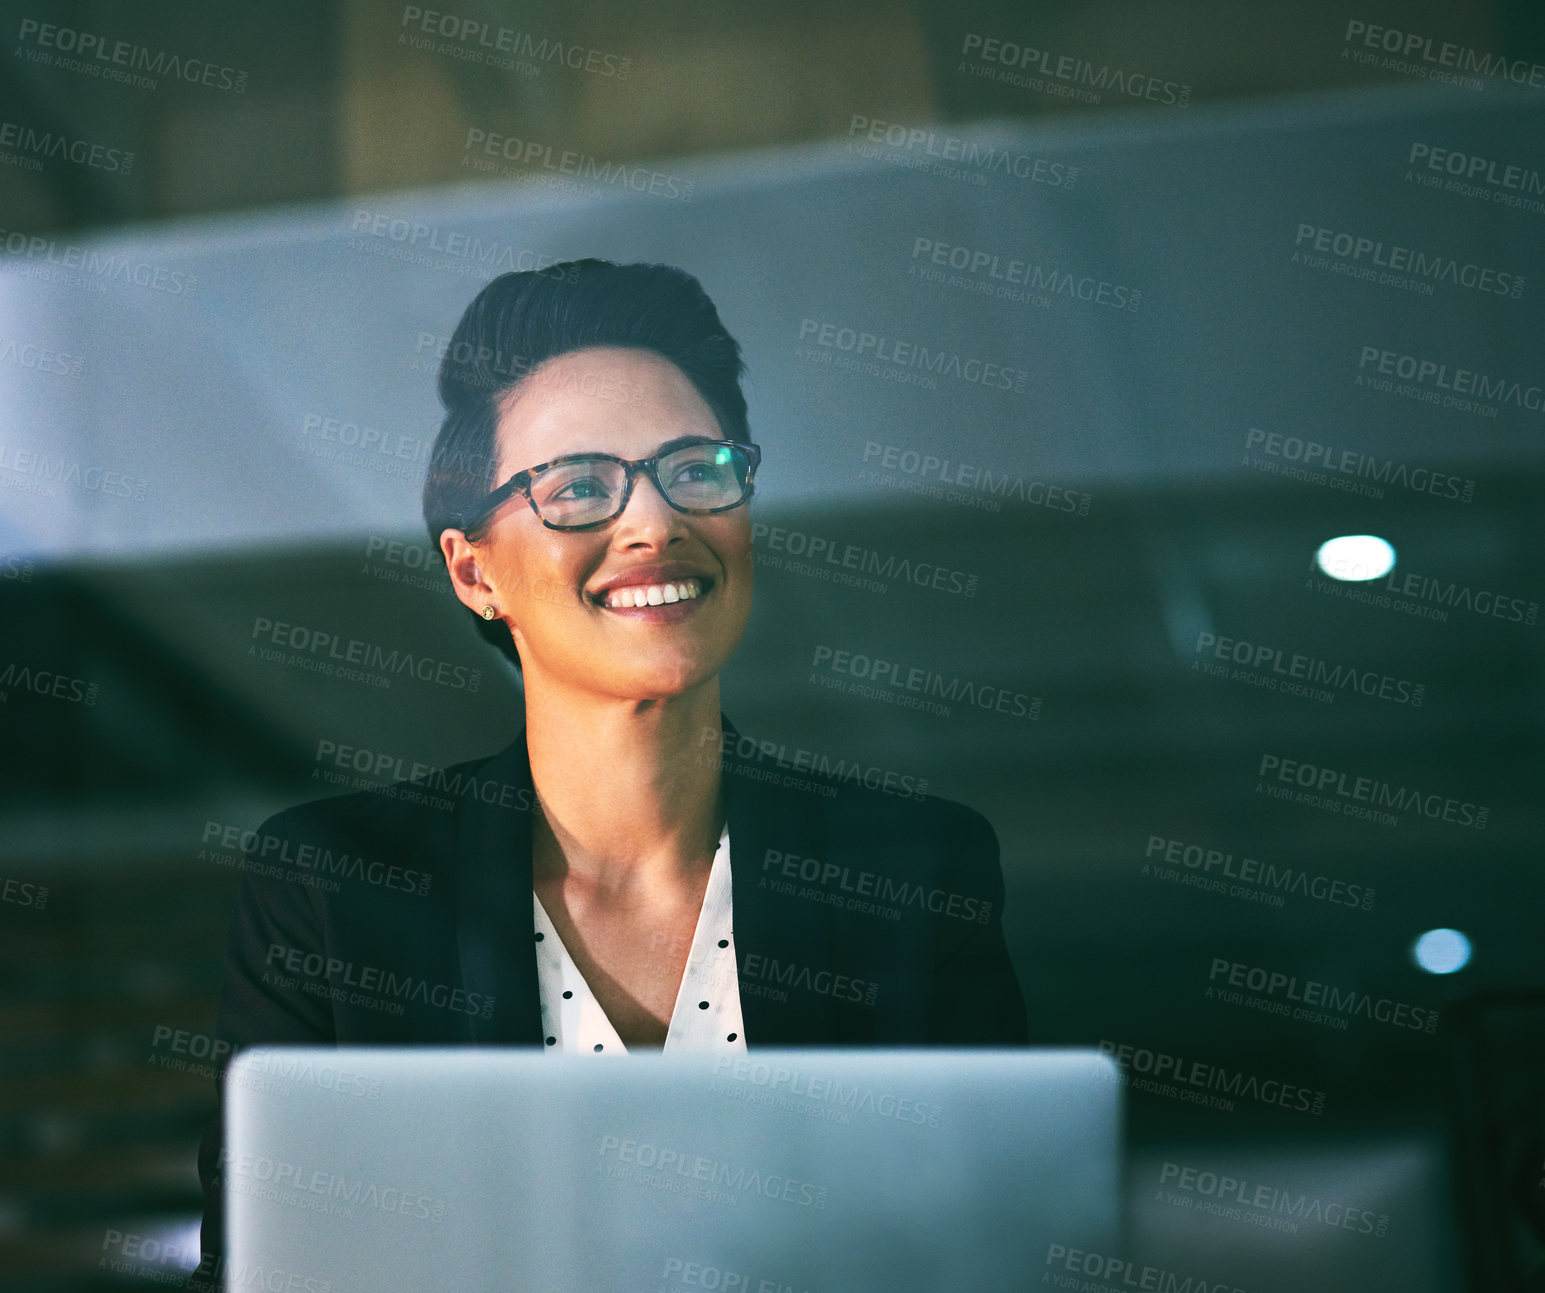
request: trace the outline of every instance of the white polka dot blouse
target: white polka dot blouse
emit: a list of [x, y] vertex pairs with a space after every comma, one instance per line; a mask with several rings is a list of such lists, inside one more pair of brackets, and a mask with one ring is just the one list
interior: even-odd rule
[[[664, 1045], [664, 1051], [742, 1052], [746, 1049], [732, 928], [732, 894], [729, 833], [726, 825], [715, 854], [682, 980], [677, 994]], [[628, 1051], [570, 955], [534, 891], [533, 914], [542, 1028], [548, 1052], [621, 1056]]]

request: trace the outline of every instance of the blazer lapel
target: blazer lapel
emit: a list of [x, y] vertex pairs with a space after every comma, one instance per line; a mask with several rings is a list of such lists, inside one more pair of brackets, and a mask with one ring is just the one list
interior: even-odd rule
[[796, 896], [776, 894], [768, 885], [764, 863], [769, 847], [807, 857], [825, 857], [825, 829], [817, 798], [758, 779], [773, 770], [723, 716], [724, 737], [723, 775], [727, 796], [731, 854], [734, 940], [739, 967], [741, 1006], [748, 1047], [836, 1044], [849, 1039], [837, 1017], [832, 997], [797, 987], [779, 988], [780, 977], [788, 972], [808, 978], [836, 966], [837, 931], [828, 905]]
[[524, 730], [514, 743], [472, 772], [462, 793], [462, 806], [455, 842], [454, 871], [457, 942], [464, 990], [493, 997], [492, 1006], [466, 1017], [467, 1040], [482, 1045], [542, 1045], [541, 1022], [532, 922], [531, 812], [535, 804]]

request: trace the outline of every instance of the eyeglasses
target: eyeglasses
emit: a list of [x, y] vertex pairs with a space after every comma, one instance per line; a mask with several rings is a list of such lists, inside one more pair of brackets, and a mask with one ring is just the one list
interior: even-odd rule
[[672, 509], [691, 515], [706, 515], [733, 509], [751, 497], [761, 452], [756, 444], [685, 437], [664, 443], [651, 457], [632, 461], [606, 454], [571, 454], [522, 470], [488, 495], [462, 528], [472, 538], [487, 527], [495, 511], [515, 493], [524, 494], [534, 513], [547, 529], [580, 530], [602, 526], [619, 516], [628, 504], [638, 472], [645, 471]]

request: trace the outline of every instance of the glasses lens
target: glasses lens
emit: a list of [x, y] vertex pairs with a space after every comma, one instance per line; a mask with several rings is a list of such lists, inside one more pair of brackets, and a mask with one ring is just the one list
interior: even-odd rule
[[657, 469], [659, 479], [670, 501], [683, 508], [705, 509], [729, 507], [745, 498], [749, 459], [739, 446], [706, 443], [685, 446], [671, 451], [659, 459]]
[[553, 524], [572, 526], [587, 524], [608, 518], [616, 511], [625, 483], [625, 469], [618, 463], [604, 459], [578, 459], [553, 465], [533, 478], [530, 485], [531, 495], [542, 517]]

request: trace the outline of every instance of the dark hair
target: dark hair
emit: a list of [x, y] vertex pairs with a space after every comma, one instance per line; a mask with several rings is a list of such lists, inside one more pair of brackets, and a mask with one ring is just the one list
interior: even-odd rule
[[[545, 361], [573, 351], [600, 346], [637, 348], [653, 352], [676, 364], [710, 408], [725, 438], [749, 442], [746, 402], [739, 382], [744, 369], [739, 343], [724, 328], [715, 307], [695, 277], [681, 269], [659, 264], [621, 264], [584, 258], [532, 271], [506, 273], [490, 281], [468, 305], [444, 353], [438, 377], [438, 392], [446, 413], [432, 450], [422, 496], [424, 520], [436, 549], [445, 528], [463, 528], [483, 497], [499, 483], [494, 478], [498, 457], [496, 435], [501, 402]], [[519, 656], [508, 628], [500, 620], [486, 621], [469, 609], [478, 632], [520, 668]]]

